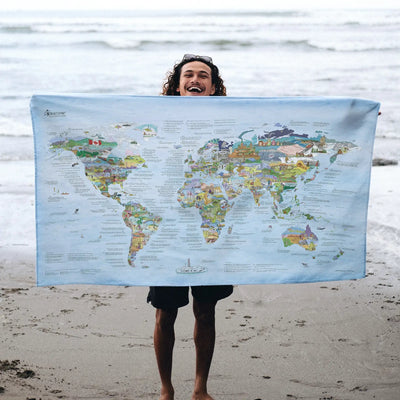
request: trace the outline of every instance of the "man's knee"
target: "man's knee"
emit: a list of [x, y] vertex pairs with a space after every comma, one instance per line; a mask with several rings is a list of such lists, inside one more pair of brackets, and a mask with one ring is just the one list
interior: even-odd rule
[[215, 323], [215, 310], [216, 302], [208, 303], [200, 302], [194, 299], [193, 304], [193, 310], [196, 321], [201, 324], [206, 325], [214, 325]]
[[174, 324], [177, 316], [178, 310], [179, 309], [157, 309], [156, 312], [156, 326], [160, 328], [161, 330], [170, 329], [174, 327]]

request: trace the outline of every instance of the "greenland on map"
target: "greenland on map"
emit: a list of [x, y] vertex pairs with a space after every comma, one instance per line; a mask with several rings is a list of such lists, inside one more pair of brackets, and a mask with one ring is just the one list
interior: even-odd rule
[[122, 95], [36, 95], [30, 100], [35, 142], [36, 177], [37, 279], [39, 285], [71, 284], [160, 285], [182, 286], [197, 285], [313, 282], [361, 278], [365, 276], [367, 213], [372, 153], [379, 103], [363, 99], [298, 97], [278, 98], [181, 97], [175, 96], [146, 97]]

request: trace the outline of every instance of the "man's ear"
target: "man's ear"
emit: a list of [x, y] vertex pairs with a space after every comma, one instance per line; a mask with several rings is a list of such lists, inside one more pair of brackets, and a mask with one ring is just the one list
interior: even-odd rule
[[176, 90], [176, 92], [180, 93], [178, 92], [180, 92], [179, 86]]
[[214, 95], [216, 90], [215, 85], [216, 84], [213, 84], [211, 90], [211, 95]]

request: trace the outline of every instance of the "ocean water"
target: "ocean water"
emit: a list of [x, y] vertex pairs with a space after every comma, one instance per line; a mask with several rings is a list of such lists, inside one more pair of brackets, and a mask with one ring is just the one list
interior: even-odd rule
[[[307, 10], [301, 11], [225, 12], [187, 11], [129, 12], [0, 12], [0, 198], [3, 209], [0, 215], [3, 226], [10, 227], [0, 235], [0, 251], [4, 243], [22, 246], [33, 239], [34, 167], [33, 139], [29, 110], [30, 96], [40, 93], [106, 93], [142, 95], [158, 95], [167, 71], [186, 53], [209, 55], [219, 67], [230, 96], [348, 96], [365, 98], [381, 102], [381, 115], [378, 123], [374, 156], [399, 160], [400, 156], [400, 10]], [[17, 222], [12, 213], [23, 213], [30, 222], [17, 227], [9, 228]]]

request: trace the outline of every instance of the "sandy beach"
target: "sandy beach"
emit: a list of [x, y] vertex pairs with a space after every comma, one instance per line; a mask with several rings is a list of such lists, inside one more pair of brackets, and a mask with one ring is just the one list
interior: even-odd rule
[[[209, 390], [216, 400], [264, 400], [293, 399], [338, 400], [365, 399], [398, 400], [400, 385], [400, 258], [398, 254], [400, 189], [399, 184], [400, 166], [373, 166], [368, 220], [367, 259], [367, 276], [362, 280], [289, 285], [238, 286], [231, 297], [217, 305], [217, 342], [209, 383]], [[1, 295], [0, 304], [0, 399], [158, 399], [159, 381], [152, 343], [154, 309], [146, 303], [147, 288], [104, 286], [75, 286], [35, 287], [34, 205], [33, 177], [31, 186], [25, 188], [24, 196], [18, 196], [18, 184], [14, 194], [1, 194], [2, 207], [9, 207], [9, 215], [19, 214], [24, 224], [7, 228], [8, 220], [3, 222], [10, 240], [0, 250]], [[190, 399], [194, 373], [193, 317], [190, 306], [180, 310], [176, 326], [176, 343], [173, 373], [177, 399]]]

